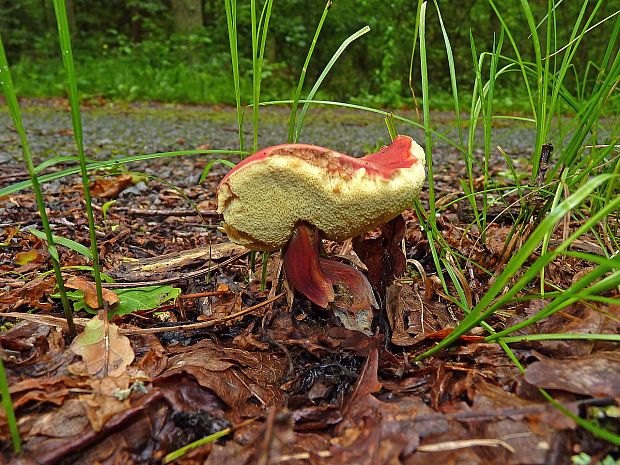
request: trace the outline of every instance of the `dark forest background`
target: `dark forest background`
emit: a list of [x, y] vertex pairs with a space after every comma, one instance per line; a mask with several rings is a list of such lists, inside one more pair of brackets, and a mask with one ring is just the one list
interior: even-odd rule
[[[194, 103], [234, 103], [234, 98], [224, 4], [223, 0], [68, 0], [67, 4], [72, 31], [80, 90], [84, 96], [128, 100], [152, 100]], [[370, 25], [371, 31], [348, 48], [329, 75], [317, 97], [391, 107], [411, 106], [412, 102], [408, 80], [417, 2], [410, 0], [334, 0], [311, 62], [306, 81], [310, 86], [344, 39], [364, 25]], [[0, 27], [20, 95], [37, 96], [63, 95], [65, 86], [58, 46], [52, 0], [0, 0]], [[325, 4], [325, 0], [275, 0], [270, 24], [263, 75], [262, 99], [289, 98], [296, 84], [311, 40]], [[487, 0], [438, 0], [438, 4], [452, 45], [458, 78], [464, 85], [462, 99], [470, 94], [474, 75], [470, 38], [471, 31], [478, 51], [491, 50], [500, 28], [500, 23]], [[436, 106], [450, 105], [450, 83], [444, 43], [435, 8], [429, 3], [427, 19], [428, 64], [432, 97]], [[587, 47], [579, 47], [574, 72], [566, 81], [569, 86], [579, 86], [596, 76], [595, 70], [587, 70], [589, 61], [600, 56], [608, 42], [611, 21], [588, 32]], [[251, 100], [251, 66], [250, 1], [240, 1], [238, 5], [239, 48], [243, 95], [246, 102]], [[522, 53], [533, 50], [520, 3], [516, 0], [497, 0], [496, 4], [504, 16]], [[519, 108], [523, 96], [519, 73], [506, 74], [498, 83], [497, 101], [500, 105]], [[557, 9], [557, 30], [562, 43], [567, 41], [582, 4], [572, 0], [566, 0]], [[598, 22], [620, 9], [620, 0], [607, 0], [597, 15]], [[543, 19], [547, 9], [547, 0], [533, 0], [529, 2], [537, 20]], [[509, 57], [514, 55], [507, 39], [502, 50]], [[414, 88], [418, 87], [417, 66], [414, 66]]]

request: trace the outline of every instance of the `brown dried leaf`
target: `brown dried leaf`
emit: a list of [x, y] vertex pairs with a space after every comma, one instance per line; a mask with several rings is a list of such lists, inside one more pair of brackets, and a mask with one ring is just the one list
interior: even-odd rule
[[47, 302], [42, 302], [42, 298], [46, 295], [52, 293], [55, 285], [55, 278], [52, 276], [43, 276], [29, 281], [20, 288], [14, 291], [8, 292], [0, 297], [0, 304], [6, 304], [7, 307], [14, 310], [23, 305], [27, 305], [44, 310], [50, 310], [51, 304]]
[[400, 284], [393, 284], [386, 289], [386, 312], [389, 323], [392, 330], [391, 342], [398, 346], [404, 346], [413, 345], [415, 341], [407, 332], [405, 325], [405, 318], [410, 313], [420, 311], [421, 303], [417, 297], [413, 293], [410, 287]]
[[562, 390], [578, 394], [583, 394], [595, 397], [620, 396], [620, 352], [599, 352], [585, 357], [560, 360], [547, 359], [536, 362], [529, 366], [525, 375], [525, 381], [538, 387]]
[[29, 433], [30, 436], [39, 435], [61, 438], [74, 436], [83, 432], [88, 428], [88, 421], [82, 403], [76, 399], [70, 399], [63, 404], [60, 408], [41, 415], [34, 424]]
[[156, 384], [173, 376], [185, 373], [192, 375], [204, 387], [214, 392], [231, 410], [237, 420], [258, 414], [262, 411], [261, 407], [254, 402], [249, 402], [251, 398], [268, 405], [276, 405], [282, 401], [283, 393], [279, 387], [282, 381], [287, 364], [284, 357], [266, 353], [257, 353], [236, 349], [219, 347], [211, 341], [205, 340], [188, 349], [184, 349], [169, 359], [169, 368], [155, 380]]
[[88, 374], [100, 377], [106, 376], [117, 377], [124, 373], [127, 366], [133, 362], [135, 356], [127, 337], [119, 334], [117, 326], [104, 320], [100, 315], [96, 315], [86, 325], [83, 332], [75, 338], [70, 347], [75, 354], [81, 356]]
[[91, 184], [90, 190], [92, 195], [99, 198], [114, 198], [123, 190], [133, 184], [133, 176], [130, 174], [123, 174], [118, 176], [105, 178], [100, 178]]
[[[95, 284], [82, 278], [74, 276], [72, 276], [65, 282], [65, 286], [70, 289], [76, 289], [82, 291], [84, 294], [84, 302], [90, 307], [97, 310], [99, 307], [97, 293]], [[104, 302], [111, 306], [119, 302], [119, 298], [113, 291], [104, 288], [102, 291]]]
[[87, 417], [94, 431], [99, 432], [108, 420], [116, 414], [125, 410], [130, 407], [129, 399], [120, 400], [115, 394], [123, 390], [127, 390], [129, 386], [129, 378], [126, 373], [121, 376], [116, 378], [107, 377], [90, 381], [92, 392], [88, 394], [80, 395], [79, 399], [83, 406]]

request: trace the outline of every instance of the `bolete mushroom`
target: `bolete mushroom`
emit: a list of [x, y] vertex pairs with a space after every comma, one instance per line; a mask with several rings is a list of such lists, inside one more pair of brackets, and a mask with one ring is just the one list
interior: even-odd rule
[[218, 211], [224, 216], [224, 228], [231, 240], [253, 250], [274, 251], [284, 247], [284, 267], [289, 284], [319, 306], [325, 308], [335, 299], [334, 285], [344, 285], [350, 290], [351, 300], [348, 310], [355, 311], [372, 306], [377, 307], [372, 290], [363, 274], [354, 268], [319, 256], [321, 239], [344, 240], [366, 232], [390, 220], [412, 205], [419, 193], [425, 178], [423, 149], [409, 136], [398, 136], [390, 145], [362, 158], [356, 158], [322, 147], [304, 144], [285, 144], [266, 148], [243, 160], [224, 177], [217, 189]]

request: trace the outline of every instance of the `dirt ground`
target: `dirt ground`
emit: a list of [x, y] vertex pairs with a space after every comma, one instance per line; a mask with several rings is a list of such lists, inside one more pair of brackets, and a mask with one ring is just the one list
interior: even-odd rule
[[[320, 310], [299, 294], [292, 302], [281, 282], [279, 253], [271, 255], [266, 270], [266, 290], [261, 290], [261, 254], [253, 272], [248, 252], [229, 243], [216, 210], [215, 188], [228, 168], [215, 164], [202, 186], [197, 181], [211, 154], [142, 161], [96, 175], [92, 184], [102, 271], [117, 282], [106, 286], [114, 292], [149, 288], [138, 299], [142, 304], [155, 296], [162, 298], [148, 309], [115, 314], [107, 348], [86, 349], [69, 340], [45, 242], [29, 231], [42, 228], [31, 190], [22, 190], [0, 197], [0, 353], [5, 365], [24, 446], [22, 455], [13, 456], [6, 416], [0, 416], [0, 453], [4, 464], [157, 464], [169, 453], [193, 441], [229, 427], [229, 435], [190, 451], [174, 464], [386, 464], [565, 464], [582, 451], [597, 460], [619, 451], [583, 429], [544, 399], [538, 389], [545, 388], [568, 410], [619, 433], [617, 400], [620, 396], [620, 351], [617, 344], [586, 341], [538, 341], [510, 345], [526, 372], [522, 374], [499, 344], [483, 342], [483, 329], [468, 335], [452, 348], [419, 362], [414, 358], [431, 347], [464, 317], [461, 309], [447, 298], [438, 282], [429, 244], [413, 212], [404, 212], [405, 273], [391, 276], [400, 259], [397, 252], [384, 254], [387, 229], [370, 234], [355, 243], [326, 243], [326, 250], [384, 280], [375, 289], [381, 304], [370, 335], [344, 325], [331, 310]], [[105, 104], [84, 109], [86, 156], [97, 160], [174, 150], [238, 148], [234, 112], [229, 108]], [[483, 242], [472, 223], [471, 208], [465, 200], [441, 209], [436, 221], [444, 239], [466, 258], [462, 283], [474, 305], [505, 261], [505, 242], [516, 213], [503, 205], [491, 208], [491, 225]], [[310, 112], [301, 140], [360, 156], [390, 141], [382, 117], [324, 109]], [[74, 154], [70, 117], [63, 102], [31, 102], [24, 114], [36, 160]], [[88, 227], [79, 177], [68, 176], [43, 184], [50, 221], [55, 234], [88, 245]], [[570, 332], [618, 334], [620, 306], [577, 303], [524, 330], [523, 334]], [[439, 207], [462, 192], [459, 181], [466, 174], [463, 160], [453, 148], [438, 139], [433, 158]], [[16, 135], [5, 112], [0, 115], [0, 189], [27, 179]], [[502, 145], [524, 172], [532, 138], [526, 125], [499, 127], [493, 145]], [[92, 292], [88, 260], [74, 249], [58, 246], [66, 279], [87, 298]], [[496, 330], [521, 321], [545, 306], [546, 300], [517, 301], [487, 321]], [[261, 121], [261, 147], [285, 141], [287, 111], [269, 110]], [[564, 289], [588, 269], [576, 259], [565, 259], [548, 267], [548, 280]], [[500, 180], [507, 168], [496, 154], [491, 172]], [[79, 332], [93, 315], [83, 309], [75, 314]], [[439, 126], [453, 137], [452, 120], [438, 113]], [[73, 162], [56, 164], [44, 172], [49, 174], [71, 166]], [[422, 133], [403, 126], [402, 131], [423, 142]], [[596, 245], [585, 240], [579, 246], [595, 254]]]

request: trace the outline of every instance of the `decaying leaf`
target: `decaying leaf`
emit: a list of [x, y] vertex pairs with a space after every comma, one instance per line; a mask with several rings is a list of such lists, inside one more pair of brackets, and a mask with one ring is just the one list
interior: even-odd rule
[[130, 174], [121, 174], [123, 175], [107, 178], [99, 178], [90, 186], [91, 193], [94, 197], [103, 198], [114, 198], [123, 190], [133, 184], [133, 176]]
[[29, 263], [37, 259], [39, 255], [39, 252], [35, 249], [30, 249], [32, 250], [17, 253], [15, 257], [15, 262], [20, 265], [24, 265]]
[[[84, 302], [90, 307], [94, 309], [100, 308], [99, 307], [96, 288], [95, 284], [82, 278], [72, 276], [65, 282], [65, 286], [70, 289], [76, 289], [82, 291], [84, 295]], [[108, 306], [112, 306], [119, 302], [119, 297], [112, 291], [108, 289], [102, 289], [103, 299]]]
[[116, 414], [129, 408], [130, 404], [128, 398], [120, 400], [116, 393], [129, 388], [129, 377], [125, 374], [115, 378], [108, 377], [91, 381], [92, 393], [80, 395], [79, 399], [82, 403], [87, 417], [94, 431], [100, 431], [105, 423]]
[[616, 397], [620, 395], [620, 355], [616, 352], [601, 352], [588, 356], [561, 360], [547, 359], [536, 362], [528, 367], [525, 376], [527, 382], [539, 387], [562, 390], [579, 394], [584, 394], [596, 397]]
[[126, 367], [134, 361], [134, 353], [127, 337], [119, 334], [117, 326], [104, 320], [101, 315], [97, 315], [88, 322], [83, 332], [76, 337], [70, 347], [73, 352], [81, 357], [85, 365], [88, 374], [101, 377], [105, 376], [116, 377], [124, 373]]
[[368, 270], [368, 278], [373, 287], [380, 295], [384, 295], [385, 289], [388, 286], [397, 278], [401, 277], [405, 271], [406, 263], [406, 258], [403, 253], [401, 246], [401, 242], [405, 234], [405, 222], [402, 216], [398, 216], [381, 226], [381, 232], [378, 237], [366, 238], [362, 236], [353, 238], [353, 248], [360, 259], [366, 266]]

